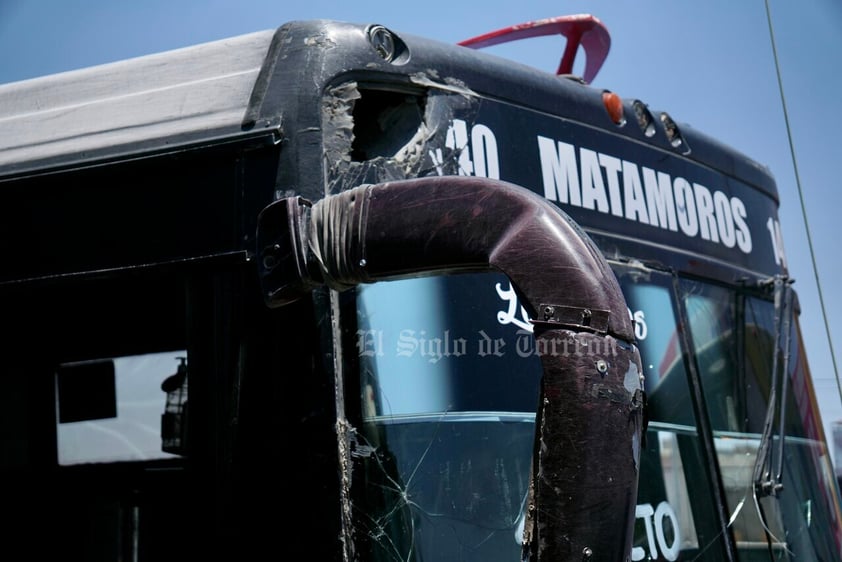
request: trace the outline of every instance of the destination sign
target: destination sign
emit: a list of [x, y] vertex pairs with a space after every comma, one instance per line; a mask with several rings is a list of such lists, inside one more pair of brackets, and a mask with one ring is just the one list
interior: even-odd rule
[[678, 154], [670, 153], [604, 130], [504, 103], [482, 100], [479, 109], [469, 117], [456, 116], [449, 124], [445, 139], [445, 152], [430, 149], [428, 155], [440, 174], [446, 167], [448, 150], [455, 151], [459, 174], [494, 178], [524, 186], [556, 203], [583, 227], [706, 256], [767, 274], [777, 273], [786, 264], [777, 215], [777, 203], [767, 194], [737, 179]]

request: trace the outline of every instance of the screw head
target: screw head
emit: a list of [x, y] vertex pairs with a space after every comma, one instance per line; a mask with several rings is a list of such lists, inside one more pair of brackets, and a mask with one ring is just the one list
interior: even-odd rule
[[608, 370], [608, 364], [605, 360], [601, 359], [600, 359], [596, 361], [596, 368], [598, 372], [602, 375], [606, 374]]

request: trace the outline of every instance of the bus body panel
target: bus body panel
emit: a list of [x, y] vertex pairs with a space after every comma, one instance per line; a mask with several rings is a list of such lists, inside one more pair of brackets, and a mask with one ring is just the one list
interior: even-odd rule
[[[9, 127], [0, 150], [1, 247], [7, 261], [0, 278], [0, 297], [15, 335], [7, 343], [9, 392], [2, 402], [8, 427], [22, 428], [3, 437], [2, 474], [21, 484], [8, 496], [22, 516], [3, 538], [25, 542], [39, 538], [41, 525], [56, 532], [70, 559], [178, 559], [190, 555], [266, 556], [283, 532], [302, 544], [288, 550], [320, 559], [517, 556], [528, 509], [527, 454], [533, 444], [540, 353], [563, 352], [603, 373], [610, 349], [595, 357], [562, 337], [552, 349], [535, 350], [534, 323], [511, 282], [495, 273], [388, 281], [343, 291], [314, 290], [309, 297], [273, 311], [264, 307], [256, 267], [258, 213], [278, 199], [297, 196], [312, 203], [364, 185], [428, 176], [467, 175], [510, 181], [557, 203], [608, 258], [626, 296], [650, 401], [650, 427], [639, 449], [641, 477], [632, 559], [761, 559], [765, 556], [838, 559], [841, 533], [838, 496], [797, 324], [784, 334], [773, 284], [787, 278], [774, 179], [761, 164], [678, 121], [681, 144], [669, 141], [663, 112], [651, 110], [653, 135], [635, 119], [640, 100], [624, 99], [625, 124], [612, 122], [599, 89], [474, 50], [394, 33], [396, 52], [385, 59], [374, 46], [367, 26], [317, 20], [169, 53], [0, 86], [0, 119]], [[190, 401], [181, 403], [189, 444], [186, 455], [139, 457], [133, 445], [113, 444], [116, 457], [86, 456], [97, 435], [129, 435], [99, 419], [84, 427], [58, 422], [62, 396], [56, 381], [82, 361], [115, 360], [115, 379], [154, 380], [144, 368], [187, 356]], [[758, 498], [768, 517], [753, 509], [757, 452], [784, 439], [760, 435], [769, 402], [786, 429], [784, 493]], [[293, 507], [305, 530], [289, 530], [282, 515], [300, 488], [308, 495]], [[47, 522], [28, 495], [50, 481]], [[159, 444], [155, 408], [144, 443]], [[564, 453], [587, 454], [587, 444], [561, 443]], [[255, 496], [278, 509], [256, 512], [250, 505]], [[117, 421], [136, 405], [118, 398]], [[101, 529], [101, 541], [85, 542], [87, 528]], [[175, 540], [168, 527], [182, 521], [184, 532]], [[166, 398], [156, 382], [148, 400]], [[773, 403], [788, 388], [784, 405]]]

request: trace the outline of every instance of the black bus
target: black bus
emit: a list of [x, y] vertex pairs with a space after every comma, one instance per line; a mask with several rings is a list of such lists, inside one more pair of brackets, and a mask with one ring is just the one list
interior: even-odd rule
[[[842, 520], [837, 489], [798, 325], [798, 305], [783, 257], [775, 182], [763, 166], [644, 102], [589, 86], [611, 43], [602, 23], [589, 15], [534, 21], [451, 46], [375, 24], [309, 21], [179, 50], [0, 86], [0, 184], [3, 188], [1, 301], [5, 325], [0, 469], [6, 521], [2, 528], [3, 548], [72, 560], [164, 560], [306, 558], [310, 560], [841, 560]], [[544, 72], [477, 50], [494, 42], [549, 33], [564, 34], [569, 46], [556, 73]], [[572, 57], [581, 43], [588, 56], [583, 76], [572, 75]]]

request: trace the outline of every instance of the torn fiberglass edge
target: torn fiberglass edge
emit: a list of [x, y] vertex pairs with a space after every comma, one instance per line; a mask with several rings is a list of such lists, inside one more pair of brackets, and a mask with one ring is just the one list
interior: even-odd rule
[[417, 90], [364, 87], [355, 82], [347, 82], [331, 88], [322, 100], [323, 155], [326, 168], [325, 194], [330, 195], [356, 186], [433, 175], [458, 175], [460, 171], [460, 157], [467, 144], [454, 136], [451, 126], [454, 113], [469, 121], [477, 112], [481, 100], [459, 83], [437, 83], [423, 76], [415, 76], [413, 80]]

